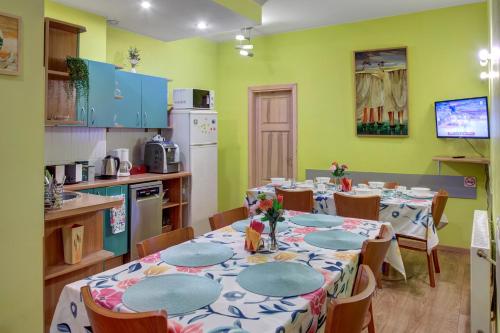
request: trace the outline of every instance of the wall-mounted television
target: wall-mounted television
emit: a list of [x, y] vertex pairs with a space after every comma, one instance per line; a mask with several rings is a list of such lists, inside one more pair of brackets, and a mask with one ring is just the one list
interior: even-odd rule
[[436, 133], [438, 138], [458, 138], [485, 139], [489, 138], [488, 97], [476, 97], [474, 98], [459, 99], [453, 100], [439, 101], [435, 102]]

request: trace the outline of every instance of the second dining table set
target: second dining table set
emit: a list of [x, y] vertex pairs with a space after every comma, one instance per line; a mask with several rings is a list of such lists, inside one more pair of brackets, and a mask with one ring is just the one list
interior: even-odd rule
[[[366, 328], [372, 333], [375, 329], [371, 299], [377, 286], [382, 289], [383, 268], [391, 266], [405, 276], [405, 272], [399, 247], [409, 247], [402, 240], [420, 241], [423, 246], [414, 249], [425, 252], [435, 270], [439, 272], [436, 247], [438, 241], [434, 221], [441, 221], [447, 194], [441, 190], [436, 193], [421, 190], [385, 189], [381, 186], [360, 186], [358, 192], [342, 193], [328, 185], [318, 186], [307, 182], [288, 189], [282, 184], [273, 184], [247, 191], [246, 206], [215, 214], [209, 220], [212, 231], [195, 238], [192, 227], [181, 228], [147, 239], [137, 244], [140, 259], [67, 285], [63, 288], [52, 322], [50, 332], [132, 332], [141, 330], [151, 332], [206, 332], [213, 333], [234, 332], [359, 332]], [[264, 246], [255, 251], [248, 251], [246, 244], [249, 227], [256, 220], [261, 221], [263, 216], [255, 213], [255, 206], [263, 197], [274, 198], [278, 196], [283, 205], [283, 221], [277, 223], [276, 229], [278, 245], [276, 251]], [[272, 225], [263, 220], [263, 241], [268, 240]], [[419, 215], [405, 213], [405, 209], [420, 210]], [[391, 212], [392, 219], [381, 218], [386, 210]], [[434, 269], [429, 282], [434, 287]]]

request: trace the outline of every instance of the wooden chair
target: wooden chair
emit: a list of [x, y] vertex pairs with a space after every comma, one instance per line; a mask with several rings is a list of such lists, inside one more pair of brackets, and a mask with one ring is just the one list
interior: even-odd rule
[[82, 297], [92, 329], [92, 333], [135, 333], [139, 332], [162, 333], [168, 333], [167, 314], [165, 310], [137, 313], [122, 313], [103, 308], [94, 302], [89, 286], [82, 286], [81, 291]]
[[334, 193], [334, 200], [336, 208], [337, 215], [344, 217], [348, 217], [379, 221], [380, 200], [380, 196], [363, 196], [365, 197], [350, 196], [339, 193]]
[[[363, 244], [359, 260], [359, 265], [367, 265], [371, 270], [375, 278], [377, 287], [381, 289], [382, 287], [381, 279], [382, 267], [391, 243], [392, 238], [386, 226], [382, 225], [379, 235], [377, 239], [370, 239], [363, 242]], [[375, 326], [373, 316], [372, 304], [370, 304], [369, 310], [369, 314], [365, 319], [363, 328], [368, 328], [368, 333], [375, 333]]]
[[228, 226], [237, 221], [242, 220], [248, 218], [248, 208], [244, 206], [240, 207], [226, 211], [215, 214], [209, 218], [210, 225], [212, 231], [218, 229]]
[[398, 186], [400, 185], [396, 182], [385, 182], [384, 187], [386, 189], [394, 189]]
[[276, 195], [283, 195], [283, 208], [287, 210], [292, 210], [305, 212], [309, 213], [313, 211], [314, 206], [313, 191], [311, 190], [284, 190], [276, 187]]
[[360, 265], [357, 274], [352, 296], [347, 298], [340, 298], [334, 299], [328, 304], [326, 324], [325, 329], [325, 333], [361, 333], [365, 324], [365, 319], [369, 314], [369, 309], [376, 284], [375, 278], [370, 268], [366, 265]]
[[[396, 235], [400, 248], [404, 248], [417, 251], [425, 252], [427, 256], [427, 262], [430, 286], [435, 288], [435, 272], [440, 274], [440, 267], [437, 252], [437, 248], [433, 248], [430, 253], [427, 250], [428, 246], [427, 239], [422, 239], [406, 235], [396, 234]], [[440, 189], [433, 198], [431, 211], [434, 225], [437, 228], [440, 223], [448, 198], [448, 193], [446, 190]]]
[[194, 238], [194, 232], [192, 227], [186, 227], [173, 230], [169, 232], [160, 234], [160, 235], [149, 238], [140, 242], [136, 244], [139, 256], [141, 258], [167, 248], [184, 242], [190, 240]]

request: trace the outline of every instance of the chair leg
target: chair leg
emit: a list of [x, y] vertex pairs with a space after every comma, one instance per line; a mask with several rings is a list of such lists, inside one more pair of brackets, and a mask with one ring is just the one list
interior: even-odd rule
[[371, 333], [376, 333], [374, 321], [373, 314], [373, 310], [372, 303], [370, 303], [369, 311], [370, 315], [370, 321], [368, 327], [368, 332]]
[[436, 273], [440, 273], [440, 267], [438, 257], [437, 250], [435, 247], [432, 251], [433, 260], [434, 264], [435, 271]]
[[388, 276], [389, 275], [389, 271], [390, 267], [388, 263], [386, 262], [385, 261], [382, 265], [382, 273], [384, 276]]
[[427, 255], [427, 261], [429, 277], [430, 286], [434, 288], [435, 286], [435, 277], [433, 263], [433, 258], [432, 254], [426, 253]]

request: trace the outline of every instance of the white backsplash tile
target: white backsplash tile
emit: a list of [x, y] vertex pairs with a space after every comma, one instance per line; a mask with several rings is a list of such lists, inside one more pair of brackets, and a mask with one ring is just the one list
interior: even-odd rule
[[158, 133], [154, 130], [146, 131], [142, 129], [109, 129], [108, 133], [106, 129], [98, 128], [76, 127], [47, 127], [45, 130], [45, 165], [70, 163], [81, 160], [87, 160], [94, 164], [96, 168], [96, 174], [101, 174], [102, 159], [114, 149], [119, 148], [128, 148], [130, 152], [131, 163], [134, 165], [143, 163], [144, 143]]

